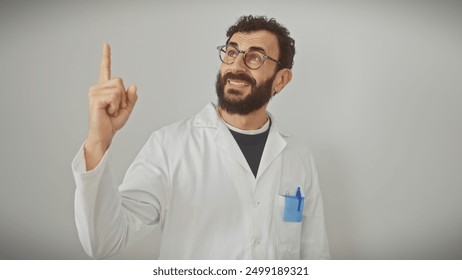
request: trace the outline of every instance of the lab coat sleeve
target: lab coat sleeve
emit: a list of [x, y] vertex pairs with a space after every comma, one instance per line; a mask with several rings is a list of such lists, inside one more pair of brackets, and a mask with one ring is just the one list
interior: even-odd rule
[[105, 154], [99, 165], [90, 171], [85, 171], [85, 162], [83, 144], [72, 163], [72, 168], [76, 185], [75, 198], [75, 218], [78, 234], [82, 245], [87, 255], [93, 258], [104, 258], [118, 253], [150, 232], [159, 223], [162, 211], [161, 206], [165, 198], [165, 191], [167, 187], [166, 165], [162, 150], [153, 134], [137, 156], [129, 168], [122, 183], [118, 188], [111, 169], [111, 147]]
[[306, 168], [308, 169], [307, 186], [305, 197], [305, 204], [303, 216], [301, 244], [301, 259], [330, 259], [330, 252], [327, 234], [326, 230], [322, 196], [319, 184], [318, 176], [313, 158], [309, 152], [305, 160]]

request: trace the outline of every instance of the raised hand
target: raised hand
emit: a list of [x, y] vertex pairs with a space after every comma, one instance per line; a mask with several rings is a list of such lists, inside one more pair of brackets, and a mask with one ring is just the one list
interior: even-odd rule
[[97, 166], [105, 152], [111, 143], [115, 133], [125, 125], [135, 105], [137, 98], [137, 89], [135, 85], [130, 85], [129, 89], [125, 89], [123, 82], [121, 78], [111, 78], [111, 56], [109, 43], [105, 43], [103, 47], [102, 59], [101, 61], [98, 84], [92, 86], [88, 92], [89, 108], [89, 126], [87, 140], [85, 144], [85, 149], [86, 169], [90, 170]]

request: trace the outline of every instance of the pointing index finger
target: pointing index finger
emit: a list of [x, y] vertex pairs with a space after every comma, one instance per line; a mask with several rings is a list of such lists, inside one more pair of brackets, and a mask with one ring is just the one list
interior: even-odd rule
[[99, 80], [100, 83], [109, 80], [111, 76], [111, 53], [110, 46], [108, 43], [104, 43], [103, 47], [101, 63], [100, 67]]

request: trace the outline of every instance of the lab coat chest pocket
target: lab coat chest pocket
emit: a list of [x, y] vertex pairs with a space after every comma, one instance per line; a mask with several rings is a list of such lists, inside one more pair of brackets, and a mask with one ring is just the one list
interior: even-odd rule
[[[301, 240], [302, 218], [304, 199], [304, 195], [302, 200], [297, 199], [293, 196], [282, 195], [280, 194], [275, 197], [275, 207], [274, 212], [276, 240], [277, 259], [300, 259], [300, 244]], [[300, 214], [296, 212], [300, 210]], [[301, 205], [298, 205], [299, 201]]]

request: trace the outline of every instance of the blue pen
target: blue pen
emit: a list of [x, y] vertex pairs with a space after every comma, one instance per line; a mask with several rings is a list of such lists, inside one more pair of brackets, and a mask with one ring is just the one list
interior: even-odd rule
[[300, 187], [298, 187], [296, 192], [296, 196], [299, 202], [298, 203], [298, 211], [300, 211], [302, 198], [301, 193]]

